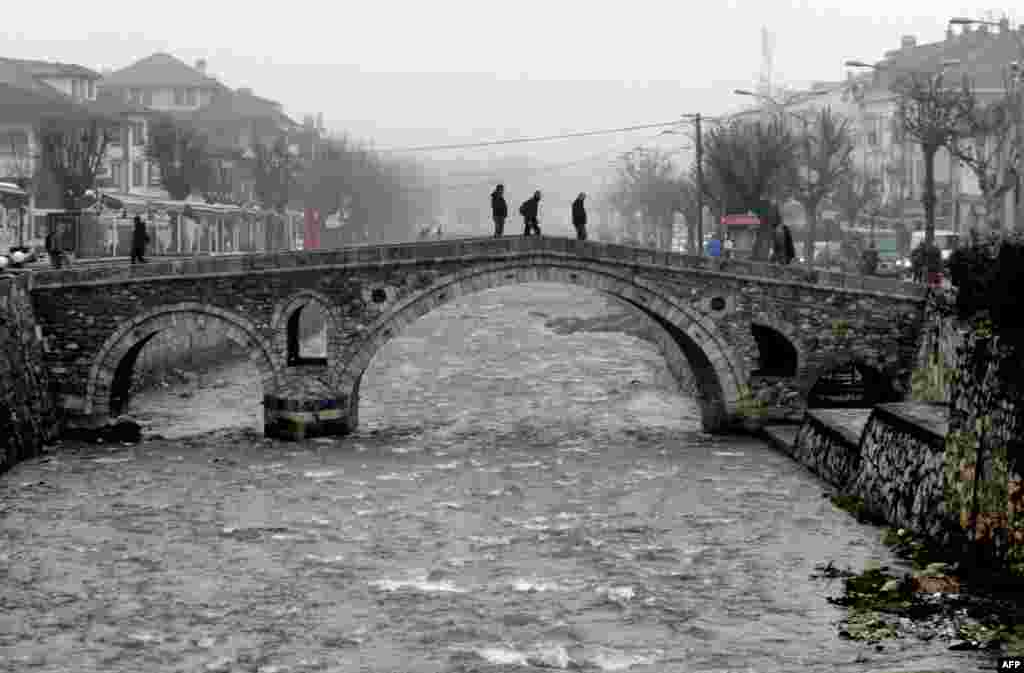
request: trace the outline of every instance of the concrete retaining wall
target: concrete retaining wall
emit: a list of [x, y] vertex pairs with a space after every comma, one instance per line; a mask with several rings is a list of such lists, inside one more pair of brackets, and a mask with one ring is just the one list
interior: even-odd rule
[[55, 405], [50, 378], [44, 367], [42, 359], [44, 343], [37, 325], [28, 292], [27, 275], [0, 275], [0, 472], [4, 472], [16, 463], [39, 454], [44, 444], [55, 438], [59, 421]]

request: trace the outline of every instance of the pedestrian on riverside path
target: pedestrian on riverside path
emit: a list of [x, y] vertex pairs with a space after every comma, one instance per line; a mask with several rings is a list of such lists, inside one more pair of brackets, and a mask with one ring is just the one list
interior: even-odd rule
[[44, 242], [45, 248], [53, 268], [58, 269], [62, 267], [63, 261], [63, 253], [60, 247], [60, 233], [61, 225], [55, 223], [48, 232]]
[[508, 215], [508, 208], [507, 203], [504, 197], [504, 184], [498, 184], [491, 195], [491, 200], [492, 216], [495, 227], [494, 237], [503, 237], [504, 225]]
[[146, 263], [146, 259], [144, 258], [145, 248], [150, 239], [149, 235], [146, 230], [145, 224], [140, 216], [136, 215], [134, 219], [134, 226], [131, 245], [131, 263]]
[[532, 235], [541, 236], [541, 232], [538, 219], [539, 209], [539, 203], [541, 199], [541, 193], [538, 189], [531, 198], [522, 203], [519, 210], [524, 219], [524, 238]]
[[585, 193], [581, 192], [572, 204], [572, 223], [576, 230], [577, 240], [584, 241], [588, 238], [586, 229], [587, 219], [586, 212], [584, 206], [584, 201], [586, 197]]

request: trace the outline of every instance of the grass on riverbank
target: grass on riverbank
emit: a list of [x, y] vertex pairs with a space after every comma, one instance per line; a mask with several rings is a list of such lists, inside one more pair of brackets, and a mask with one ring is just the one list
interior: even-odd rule
[[[1024, 655], [1024, 592], [1007, 590], [1008, 586], [1021, 587], [1017, 583], [1006, 585], [994, 576], [984, 577], [980, 572], [968, 573], [956, 555], [914, 535], [910, 531], [885, 527], [881, 539], [897, 556], [910, 562], [912, 571], [899, 577], [888, 572], [888, 568], [873, 564], [860, 573], [836, 570], [831, 563], [823, 567], [825, 576], [845, 578], [843, 595], [828, 600], [833, 604], [848, 608], [849, 614], [840, 632], [841, 637], [873, 643], [907, 635], [930, 639], [940, 634], [954, 641], [951, 649], [998, 649], [1012, 655]], [[847, 495], [835, 495], [830, 498], [835, 506], [848, 512], [864, 523], [878, 525], [879, 520], [868, 511], [862, 499]]]

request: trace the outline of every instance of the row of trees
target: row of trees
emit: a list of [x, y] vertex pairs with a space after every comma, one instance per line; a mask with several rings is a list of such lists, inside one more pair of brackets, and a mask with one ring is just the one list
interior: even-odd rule
[[[735, 120], [707, 130], [703, 138], [703, 195], [705, 203], [716, 218], [726, 214], [751, 212], [766, 215], [770, 209], [789, 199], [799, 202], [807, 214], [808, 234], [803, 248], [809, 260], [812, 255], [818, 216], [826, 201], [842, 203], [841, 211], [853, 221], [872, 196], [872, 184], [852, 169], [853, 138], [848, 123], [826, 107], [804, 122], [800, 131], [795, 131], [779, 117], [768, 122]], [[696, 248], [697, 182], [693, 173], [680, 172], [664, 153], [654, 151], [632, 156], [625, 161], [610, 198], [613, 206], [622, 214], [642, 213], [645, 218], [670, 231], [675, 213], [682, 213], [688, 222], [691, 253]], [[768, 256], [771, 237], [770, 217], [763, 217], [763, 229], [755, 245], [754, 258], [764, 259]]]
[[[256, 143], [249, 152], [215, 146], [198, 127], [163, 116], [150, 123], [145, 152], [147, 159], [158, 168], [161, 185], [175, 201], [198, 195], [210, 202], [230, 200], [234, 185], [232, 177], [250, 180], [257, 203], [265, 209], [282, 212], [288, 207], [311, 207], [342, 218], [344, 229], [341, 237], [347, 241], [407, 240], [425, 214], [432, 213], [434, 199], [422, 171], [414, 164], [387, 160], [344, 137], [318, 141], [315, 154], [300, 157], [283, 133], [267, 144]], [[43, 119], [36, 127], [40, 145], [39, 169], [29, 180], [37, 190], [52, 191], [67, 210], [82, 207], [89, 191], [95, 188], [104, 158], [118, 131], [115, 121], [84, 117], [78, 118]]]
[[[804, 255], [811, 260], [820, 211], [827, 203], [851, 223], [880, 195], [881, 180], [866, 176], [853, 168], [854, 137], [849, 122], [826, 107], [795, 126], [777, 118], [767, 122], [734, 120], [704, 132], [704, 198], [714, 216], [751, 211], [763, 214], [768, 204], [794, 200], [804, 208], [807, 224]], [[911, 73], [894, 79], [891, 88], [897, 96], [896, 130], [921, 149], [924, 162], [922, 201], [925, 211], [926, 247], [933, 248], [936, 196], [934, 169], [936, 154], [944, 147], [976, 176], [988, 214], [990, 228], [999, 228], [1000, 201], [1018, 182], [1022, 158], [1021, 117], [1021, 89], [1007, 78], [1002, 96], [982, 101], [966, 77], [951, 87], [938, 75]], [[663, 227], [670, 227], [675, 212], [684, 214], [690, 227], [691, 252], [695, 246], [696, 184], [693, 171], [680, 172], [663, 153], [651, 152], [630, 157], [623, 166], [610, 199], [614, 208], [625, 215], [640, 212]], [[755, 247], [755, 258], [766, 259], [771, 232], [763, 229]]]

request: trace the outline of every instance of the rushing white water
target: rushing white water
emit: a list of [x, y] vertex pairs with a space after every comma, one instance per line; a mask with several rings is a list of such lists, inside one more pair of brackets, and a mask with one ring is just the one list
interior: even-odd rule
[[168, 439], [110, 451], [101, 448], [21, 465], [0, 479], [3, 511], [0, 530], [0, 663], [2, 670], [80, 671], [365, 671], [423, 673], [549, 669], [646, 672], [975, 671], [979, 655], [946, 651], [944, 642], [897, 642], [876, 648], [838, 639], [834, 623], [844, 615], [825, 599], [842, 591], [838, 582], [810, 579], [816, 564], [831, 561], [858, 569], [871, 558], [893, 564], [875, 529], [857, 523], [821, 496], [826, 487], [789, 459], [752, 439], [710, 437], [700, 432], [696, 402], [674, 391], [655, 347], [634, 338], [606, 333], [555, 335], [536, 312], [585, 317], [608, 310], [603, 298], [562, 287], [532, 286], [484, 292], [429, 314], [383, 348], [363, 379], [360, 433], [350, 438], [292, 444], [268, 441], [252, 430], [260, 421], [258, 378], [244, 366], [208, 374], [208, 385], [183, 398], [181, 388], [149, 393], [134, 400], [132, 413]]

